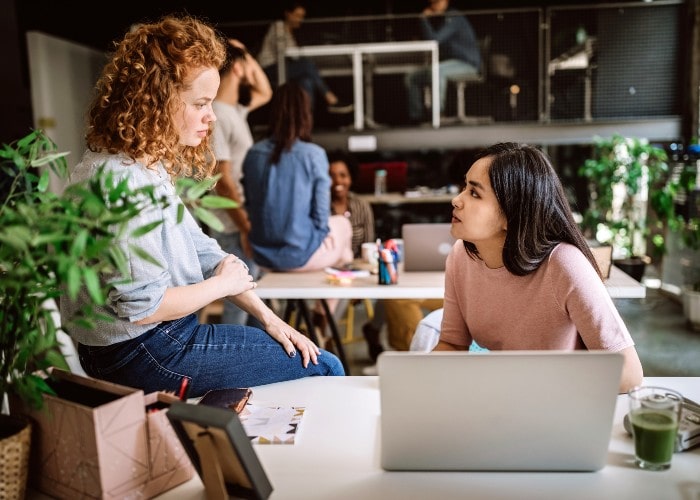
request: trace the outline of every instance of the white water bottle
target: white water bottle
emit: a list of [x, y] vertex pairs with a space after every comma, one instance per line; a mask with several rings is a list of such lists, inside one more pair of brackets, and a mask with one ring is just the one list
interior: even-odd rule
[[374, 188], [374, 192], [375, 196], [380, 196], [386, 193], [386, 181], [387, 171], [384, 169], [379, 169], [375, 171]]

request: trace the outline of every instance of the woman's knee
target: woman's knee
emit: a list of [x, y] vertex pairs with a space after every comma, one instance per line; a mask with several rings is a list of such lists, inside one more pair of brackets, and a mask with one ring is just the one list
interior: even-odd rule
[[322, 375], [329, 376], [342, 376], [346, 375], [342, 364], [339, 358], [335, 355], [327, 351], [322, 351], [322, 355], [318, 357], [319, 364], [323, 364], [324, 367]]

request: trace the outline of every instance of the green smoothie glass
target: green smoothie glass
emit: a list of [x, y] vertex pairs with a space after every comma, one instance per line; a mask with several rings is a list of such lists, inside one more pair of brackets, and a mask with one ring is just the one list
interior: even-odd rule
[[629, 400], [629, 416], [634, 440], [636, 465], [642, 469], [659, 471], [670, 468], [678, 432], [679, 421], [683, 398], [681, 394], [673, 390], [661, 387], [643, 386], [633, 388], [628, 392]]

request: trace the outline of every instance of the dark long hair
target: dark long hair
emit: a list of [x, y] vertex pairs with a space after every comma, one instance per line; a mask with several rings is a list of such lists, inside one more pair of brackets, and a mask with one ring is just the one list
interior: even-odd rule
[[279, 162], [282, 152], [290, 150], [297, 139], [307, 142], [311, 142], [311, 133], [313, 126], [313, 122], [309, 95], [297, 82], [289, 81], [276, 88], [272, 99], [269, 123], [270, 135], [275, 144], [271, 157], [271, 163], [275, 164]]
[[[542, 151], [529, 145], [507, 142], [494, 144], [479, 153], [475, 159], [490, 157], [489, 178], [497, 200], [507, 222], [507, 232], [503, 250], [503, 262], [510, 273], [520, 276], [527, 275], [537, 270], [556, 245], [565, 241], [579, 248], [600, 275], [600, 270], [586, 240], [575, 220], [560, 180], [549, 159]], [[465, 248], [470, 255], [478, 258], [478, 251], [473, 243], [465, 241]]]

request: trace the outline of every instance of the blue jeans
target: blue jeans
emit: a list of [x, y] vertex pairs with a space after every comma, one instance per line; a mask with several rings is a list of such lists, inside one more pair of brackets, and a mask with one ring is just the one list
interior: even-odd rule
[[313, 376], [341, 376], [345, 374], [340, 360], [333, 354], [322, 350], [316, 366], [310, 362], [307, 368], [303, 368], [300, 354], [290, 359], [279, 343], [262, 330], [240, 325], [220, 325], [200, 324], [195, 313], [176, 320], [162, 323], [137, 338], [104, 347], [93, 347], [80, 344], [78, 348], [80, 363], [89, 376], [115, 383], [141, 389], [146, 393], [157, 391], [177, 391], [184, 376], [190, 379], [190, 397], [199, 397], [209, 390], [220, 388], [248, 387]]
[[[424, 117], [423, 94], [423, 89], [432, 85], [432, 67], [426, 67], [406, 75], [404, 81], [408, 95], [408, 104], [409, 118], [415, 121], [420, 120]], [[447, 82], [450, 77], [467, 76], [476, 75], [479, 69], [466, 62], [456, 59], [448, 59], [439, 63], [439, 85], [440, 109], [444, 114], [447, 88]]]
[[[253, 259], [246, 256], [241, 245], [240, 232], [228, 233], [224, 233], [213, 231], [212, 234], [223, 250], [240, 258], [248, 267], [250, 273], [256, 281], [260, 278], [262, 274], [260, 268]], [[251, 316], [234, 304], [227, 300], [224, 300], [224, 309], [222, 314], [221, 323], [253, 326], [259, 328], [263, 328], [262, 324], [255, 318]]]
[[[325, 99], [325, 94], [330, 90], [320, 74], [316, 64], [310, 59], [303, 57], [297, 58], [286, 58], [286, 81], [296, 81], [308, 94], [311, 102], [312, 111], [314, 109], [316, 98], [321, 97]], [[278, 83], [278, 68], [277, 64], [264, 66], [263, 70], [274, 88]]]

